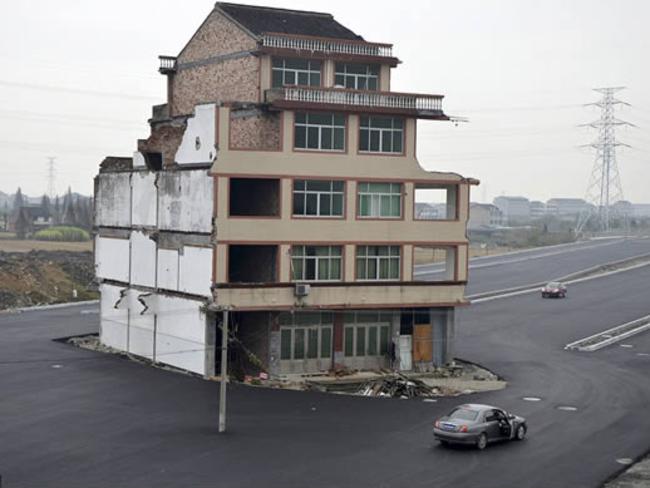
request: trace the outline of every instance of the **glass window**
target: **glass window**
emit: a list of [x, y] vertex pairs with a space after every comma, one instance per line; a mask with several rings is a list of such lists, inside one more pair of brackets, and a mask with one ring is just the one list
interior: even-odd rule
[[305, 329], [300, 328], [294, 330], [294, 356], [293, 354], [294, 359], [303, 359], [305, 350]]
[[357, 280], [398, 280], [400, 277], [400, 261], [401, 255], [399, 246], [357, 246], [356, 254], [357, 276]]
[[358, 90], [378, 90], [379, 73], [380, 67], [376, 64], [342, 63], [336, 63], [335, 68], [335, 85], [338, 86]]
[[342, 246], [306, 246], [301, 245], [292, 247], [292, 257], [293, 281], [335, 281], [341, 279]]
[[323, 312], [300, 312], [291, 314], [287, 313], [279, 315], [280, 331], [280, 359], [285, 360], [297, 360], [327, 358], [332, 358], [332, 339], [333, 317], [331, 313]]
[[344, 181], [295, 180], [293, 194], [293, 215], [304, 216], [321, 216], [326, 217], [343, 215]]
[[354, 355], [354, 347], [353, 343], [354, 339], [354, 327], [345, 327], [344, 347], [345, 351], [344, 352], [346, 357], [350, 357]]
[[281, 359], [285, 360], [287, 359], [291, 359], [292, 353], [291, 355], [292, 334], [290, 329], [281, 329]]
[[331, 357], [332, 343], [331, 341], [332, 337], [332, 328], [321, 328], [321, 348], [320, 357], [327, 358]]
[[289, 85], [316, 86], [320, 86], [321, 82], [321, 61], [317, 60], [277, 58], [273, 58], [272, 63], [272, 86], [273, 88]]
[[398, 183], [374, 183], [358, 182], [358, 217], [388, 218], [396, 218], [401, 217], [402, 205], [402, 184]]
[[363, 152], [394, 153], [403, 153], [404, 119], [393, 117], [367, 116], [361, 116], [360, 121], [359, 150]]
[[326, 113], [295, 113], [294, 134], [294, 147], [300, 149], [332, 151], [345, 151], [345, 139], [346, 121], [344, 116], [340, 114]]

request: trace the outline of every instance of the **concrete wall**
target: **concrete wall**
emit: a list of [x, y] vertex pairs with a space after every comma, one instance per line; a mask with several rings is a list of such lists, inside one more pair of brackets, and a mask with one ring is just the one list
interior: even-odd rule
[[175, 162], [180, 165], [204, 163], [211, 163], [215, 161], [217, 153], [216, 140], [216, 108], [215, 104], [206, 104], [202, 105], [197, 105], [194, 110], [194, 116], [187, 119], [187, 126], [175, 156]]
[[129, 267], [130, 245], [129, 240], [125, 239], [105, 237], [98, 235], [95, 239], [95, 264], [96, 276], [100, 279], [113, 280], [128, 283], [130, 278], [130, 265]]
[[206, 315], [202, 310], [203, 303], [198, 300], [168, 296], [103, 283], [100, 287], [101, 294], [100, 339], [104, 344], [156, 362], [173, 366], [204, 375], [213, 374], [213, 364], [214, 344], [205, 340], [212, 335], [206, 333]]
[[157, 220], [157, 189], [155, 185], [156, 173], [152, 172], [139, 171], [135, 172], [131, 175], [131, 184], [132, 192], [131, 199], [132, 203], [131, 208], [131, 222], [133, 226], [140, 226], [155, 227]]
[[[154, 287], [156, 283], [156, 242], [149, 238], [149, 236], [140, 231], [132, 231], [130, 238], [130, 278], [129, 282], [134, 285], [146, 287]], [[120, 259], [124, 259], [123, 255]]]
[[130, 173], [100, 173], [97, 177], [97, 182], [95, 200], [95, 222], [97, 226], [124, 227], [129, 227], [131, 224], [131, 198]]
[[206, 170], [162, 172], [158, 174], [159, 205], [159, 229], [164, 230], [205, 233], [212, 233], [213, 197], [213, 178], [209, 176]]

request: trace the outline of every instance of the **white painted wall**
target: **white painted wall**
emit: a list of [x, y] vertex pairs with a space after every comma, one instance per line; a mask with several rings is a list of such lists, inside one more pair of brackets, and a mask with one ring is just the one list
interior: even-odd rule
[[175, 156], [175, 162], [180, 165], [198, 163], [210, 163], [214, 161], [217, 153], [215, 140], [216, 130], [216, 108], [215, 103], [195, 106], [194, 116], [188, 119], [186, 128], [180, 145]]
[[96, 236], [95, 241], [95, 264], [96, 276], [101, 279], [106, 279], [120, 281], [125, 283], [129, 283], [129, 239], [124, 239]]
[[207, 170], [187, 170], [189, 171], [162, 172], [158, 173], [159, 223], [159, 229], [169, 230], [210, 233], [212, 229], [213, 203], [213, 178], [209, 176]]
[[179, 258], [179, 291], [210, 297], [211, 295], [210, 288], [212, 280], [212, 257], [213, 249], [191, 246], [185, 246]]
[[[132, 231], [130, 237], [130, 254], [131, 264], [130, 283], [136, 285], [150, 287], [155, 287], [156, 268], [156, 243], [141, 231]], [[128, 259], [125, 255], [121, 259]]]
[[157, 288], [168, 290], [177, 291], [178, 289], [179, 277], [179, 254], [177, 250], [163, 249], [158, 249], [157, 276]]
[[160, 362], [201, 374], [205, 374], [205, 339], [206, 317], [201, 310], [201, 302], [182, 298], [159, 295], [157, 303], [156, 348], [156, 360]]
[[128, 308], [115, 308], [115, 304], [119, 301], [122, 288], [113, 285], [105, 284], [101, 284], [100, 287], [101, 298], [100, 303], [100, 341], [106, 345], [122, 351], [127, 350], [128, 344]]
[[157, 223], [157, 189], [155, 185], [155, 172], [133, 172], [131, 179], [132, 196], [131, 215], [131, 221], [133, 226], [142, 226], [155, 227]]
[[140, 152], [138, 151], [134, 151], [133, 156], [133, 167], [136, 169], [146, 168], [146, 163], [144, 155]]
[[137, 298], [145, 293], [139, 290], [131, 289], [128, 292], [127, 302], [129, 310], [129, 343], [128, 352], [140, 356], [153, 360], [154, 348], [155, 303], [155, 297], [153, 294], [146, 299], [149, 304], [149, 309], [145, 311], [145, 307]]
[[130, 173], [100, 173], [98, 176], [97, 192], [95, 201], [96, 209], [96, 225], [100, 226], [129, 227], [131, 223], [131, 196]]

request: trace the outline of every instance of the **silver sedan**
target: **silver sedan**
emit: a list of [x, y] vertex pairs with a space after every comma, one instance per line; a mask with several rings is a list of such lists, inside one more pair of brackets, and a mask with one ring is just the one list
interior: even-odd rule
[[433, 435], [441, 444], [455, 443], [473, 445], [482, 450], [491, 442], [506, 440], [523, 440], [527, 432], [526, 420], [522, 417], [511, 414], [497, 407], [478, 404], [464, 404], [455, 408], [447, 415], [434, 422]]

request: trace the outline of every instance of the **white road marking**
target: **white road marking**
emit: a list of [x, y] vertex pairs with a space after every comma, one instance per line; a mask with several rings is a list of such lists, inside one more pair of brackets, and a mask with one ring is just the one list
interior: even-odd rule
[[633, 463], [633, 459], [629, 458], [618, 458], [620, 459], [616, 459], [616, 462], [623, 465], [630, 465]]
[[63, 365], [59, 364], [55, 364], [51, 366], [54, 369], [59, 369], [63, 367]]
[[620, 347], [625, 348], [633, 348], [634, 346], [630, 344], [620, 344]]
[[565, 405], [567, 406], [562, 405], [564, 406], [558, 406], [557, 409], [563, 411], [574, 412], [578, 410], [577, 407], [571, 406]]
[[522, 400], [532, 402], [538, 402], [542, 400], [541, 398], [537, 397], [523, 397]]

